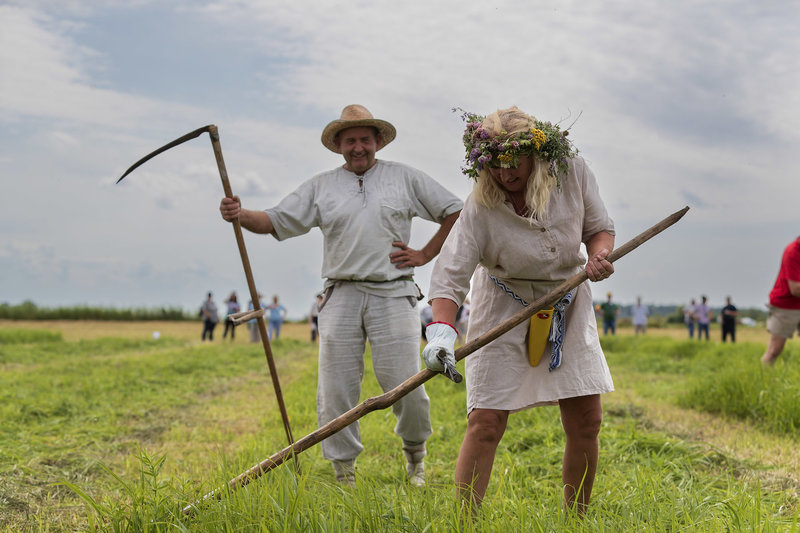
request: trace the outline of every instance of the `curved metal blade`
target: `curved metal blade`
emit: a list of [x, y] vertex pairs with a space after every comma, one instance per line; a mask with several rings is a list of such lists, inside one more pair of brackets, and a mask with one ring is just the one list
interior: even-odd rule
[[129, 168], [125, 172], [117, 181], [116, 183], [118, 183], [134, 170], [149, 160], [163, 152], [183, 143], [189, 140], [193, 139], [210, 130], [213, 125], [206, 125], [191, 132], [163, 146], [140, 159]]

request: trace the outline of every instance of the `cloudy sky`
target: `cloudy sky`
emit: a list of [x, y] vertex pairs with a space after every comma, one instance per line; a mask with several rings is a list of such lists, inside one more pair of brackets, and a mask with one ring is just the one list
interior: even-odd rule
[[[246, 300], [247, 288], [233, 232], [217, 213], [222, 189], [207, 134], [155, 158], [116, 186], [115, 181], [130, 164], [157, 147], [205, 124], [217, 124], [233, 190], [248, 208], [269, 208], [311, 175], [343, 162], [319, 143], [321, 130], [349, 103], [360, 103], [397, 127], [398, 137], [378, 155], [423, 169], [464, 199], [472, 185], [460, 172], [462, 122], [454, 106], [482, 114], [514, 104], [541, 119], [573, 124], [571, 137], [596, 174], [621, 243], [687, 204], [691, 209], [681, 222], [618, 263], [616, 276], [593, 287], [598, 300], [611, 290], [618, 302], [631, 303], [639, 294], [647, 304], [680, 304], [705, 293], [716, 307], [730, 294], [739, 306], [763, 307], [777, 272], [782, 247], [800, 233], [800, 181], [794, 153], [800, 146], [800, 38], [797, 31], [800, 12], [797, 2], [752, 2], [748, 0], [600, 1], [398, 1], [146, 0], [4, 0], [0, 10], [0, 302], [33, 301], [40, 305], [178, 306], [195, 309], [210, 289], [219, 303], [234, 289]], [[316, 231], [281, 243], [270, 237], [247, 234], [246, 241], [258, 288], [266, 295], [279, 294], [291, 317], [303, 317], [320, 287], [321, 235]], [[419, 221], [410, 244], [420, 249], [435, 230], [435, 224]], [[427, 293], [431, 264], [417, 270], [419, 286]]]

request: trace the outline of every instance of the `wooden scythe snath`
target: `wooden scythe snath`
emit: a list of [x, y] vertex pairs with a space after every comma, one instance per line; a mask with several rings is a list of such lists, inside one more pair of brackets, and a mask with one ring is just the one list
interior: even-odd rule
[[[228, 482], [226, 486], [218, 488], [207, 494], [199, 501], [184, 507], [183, 513], [189, 515], [200, 504], [212, 498], [219, 499], [226, 491], [232, 491], [244, 486], [285, 462], [289, 457], [293, 457], [315, 445], [371, 412], [389, 407], [401, 398], [438, 374], [426, 368], [422, 370], [393, 389], [379, 396], [370, 398], [270, 457], [262, 461]], [[570, 291], [588, 279], [586, 272], [582, 270], [505, 321], [479, 337], [465, 344], [455, 351], [455, 359], [459, 361], [525, 321], [539, 311], [551, 306], [560, 300]], [[613, 251], [606, 259], [612, 263], [631, 252], [642, 244], [679, 221], [690, 208], [687, 206], [669, 216]]]
[[[254, 310], [239, 313], [237, 324], [243, 319], [256, 318], [266, 358], [287, 438], [290, 445], [294, 442], [273, 356], [269, 342], [267, 328], [263, 317], [264, 311], [261, 307], [244, 241], [240, 222], [237, 218], [232, 223]], [[116, 183], [121, 181], [136, 168], [163, 152], [199, 136], [205, 132], [209, 133], [225, 195], [229, 198], [233, 197], [221, 149], [217, 127], [212, 124], [197, 129], [167, 144], [145, 156], [135, 163], [118, 179]]]

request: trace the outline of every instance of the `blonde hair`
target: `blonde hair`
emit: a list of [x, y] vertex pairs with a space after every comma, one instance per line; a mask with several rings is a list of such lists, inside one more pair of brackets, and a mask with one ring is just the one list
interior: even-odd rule
[[[548, 164], [532, 154], [532, 168], [526, 188], [526, 204], [530, 213], [528, 220], [544, 220], [547, 216], [547, 209], [552, 191], [557, 186], [557, 179], [548, 173]], [[489, 115], [483, 120], [481, 127], [487, 130], [492, 137], [501, 138], [510, 138], [535, 127], [535, 117], [529, 116], [514, 106], [507, 109], [499, 110]], [[505, 201], [507, 197], [505, 192], [491, 175], [489, 168], [484, 167], [479, 173], [473, 192], [473, 197], [479, 204], [492, 209]]]

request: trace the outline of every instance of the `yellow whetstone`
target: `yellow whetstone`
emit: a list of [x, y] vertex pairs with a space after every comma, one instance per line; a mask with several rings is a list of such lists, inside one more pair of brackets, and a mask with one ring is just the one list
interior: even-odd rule
[[531, 366], [537, 366], [542, 358], [548, 340], [554, 309], [550, 308], [541, 310], [531, 317], [529, 329], [528, 342], [528, 352], [529, 362]]

